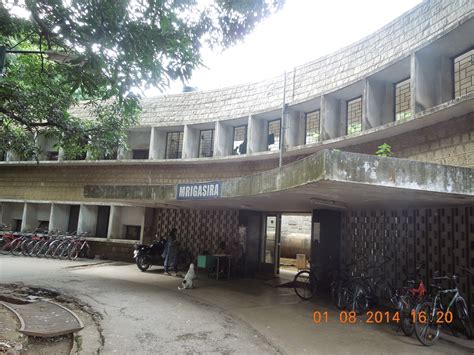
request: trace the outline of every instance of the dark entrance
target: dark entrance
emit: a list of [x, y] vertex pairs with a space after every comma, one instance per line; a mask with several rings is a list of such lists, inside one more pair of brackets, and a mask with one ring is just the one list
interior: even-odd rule
[[110, 210], [110, 206], [98, 206], [97, 224], [95, 236], [99, 238], [106, 238], [108, 229], [109, 221]]
[[77, 231], [79, 215], [80, 207], [79, 205], [71, 205], [70, 208], [69, 218], [68, 227], [68, 232], [70, 232]]
[[330, 210], [313, 210], [313, 224], [311, 250], [311, 264], [316, 270], [322, 289], [328, 289], [331, 281], [330, 278], [332, 271], [339, 269], [340, 255], [341, 227], [341, 223], [342, 215], [340, 211]]

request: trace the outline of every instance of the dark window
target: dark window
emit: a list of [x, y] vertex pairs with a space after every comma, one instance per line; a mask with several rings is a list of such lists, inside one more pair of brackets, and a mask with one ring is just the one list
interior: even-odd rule
[[95, 237], [102, 238], [106, 238], [108, 229], [109, 221], [110, 210], [110, 206], [99, 206], [98, 209], [97, 219], [97, 223]]
[[171, 132], [167, 133], [167, 141], [166, 146], [165, 159], [180, 159], [182, 158], [182, 154], [183, 142], [184, 132]]
[[474, 92], [474, 49], [472, 49], [454, 58], [454, 96], [459, 97]]
[[68, 231], [66, 232], [73, 232], [77, 231], [79, 214], [80, 210], [80, 206], [78, 205], [71, 205], [70, 208], [69, 218], [68, 227]]
[[362, 96], [353, 100], [347, 101], [347, 134], [352, 134], [356, 133], [361, 132], [362, 128]]
[[403, 120], [407, 119], [411, 117], [411, 93], [410, 78], [395, 84], [395, 120]]
[[53, 161], [58, 160], [58, 152], [56, 151], [48, 151], [46, 154], [46, 159], [49, 161]]
[[280, 148], [281, 125], [281, 119], [276, 119], [278, 120], [269, 121], [268, 124], [268, 134], [267, 149], [271, 151], [279, 150]]
[[306, 113], [306, 120], [305, 124], [306, 124], [305, 144], [314, 143], [319, 141], [320, 139], [320, 110], [316, 110], [316, 111]]
[[140, 240], [141, 228], [140, 226], [124, 225], [124, 238], [122, 239], [139, 240]]
[[199, 152], [199, 157], [212, 157], [213, 155], [214, 134], [214, 130], [212, 129], [210, 130], [202, 130], [200, 131]]
[[233, 138], [233, 149], [232, 154], [235, 155], [239, 155], [246, 154], [247, 152], [247, 125], [243, 125], [243, 126], [234, 127]]
[[137, 149], [132, 151], [133, 153], [132, 159], [148, 159], [149, 155], [149, 150], [147, 149]]
[[18, 232], [22, 231], [21, 230], [22, 220], [20, 219], [14, 219], [13, 222], [13, 231]]

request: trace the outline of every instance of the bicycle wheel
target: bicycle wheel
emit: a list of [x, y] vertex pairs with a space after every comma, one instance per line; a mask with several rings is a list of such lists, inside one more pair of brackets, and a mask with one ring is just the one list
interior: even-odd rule
[[428, 301], [420, 303], [416, 308], [415, 315], [415, 334], [417, 338], [422, 344], [426, 346], [430, 346], [434, 344], [438, 340], [440, 332], [440, 325], [436, 323], [436, 315], [435, 317], [436, 312], [433, 312], [433, 305]]
[[76, 246], [74, 243], [68, 242], [70, 243], [66, 243], [64, 247], [60, 250], [60, 253], [57, 253], [59, 259], [64, 260], [68, 259], [69, 254], [71, 249], [75, 247]]
[[360, 315], [366, 312], [370, 308], [369, 302], [368, 293], [366, 289], [362, 284], [358, 282], [354, 282], [351, 286], [347, 288], [346, 303], [346, 308], [347, 310], [356, 312], [357, 315]]
[[412, 319], [411, 312], [415, 307], [413, 307], [414, 300], [408, 295], [403, 295], [405, 296], [400, 296], [400, 302], [398, 310], [399, 314], [400, 321], [400, 325], [401, 329], [405, 336], [411, 336], [415, 330], [415, 326]]
[[46, 258], [53, 257], [54, 257], [55, 253], [57, 248], [61, 242], [60, 240], [54, 240], [48, 245], [44, 255]]
[[308, 270], [299, 271], [295, 276], [293, 283], [295, 293], [303, 300], [308, 300], [312, 298], [315, 292], [316, 287], [315, 283], [312, 279], [311, 274]]
[[61, 254], [62, 255], [69, 245], [69, 241], [63, 241], [53, 250], [52, 255], [53, 258], [60, 258]]
[[460, 296], [456, 301], [455, 305], [456, 309], [455, 308], [456, 324], [457, 328], [469, 339], [473, 339], [473, 334], [472, 325], [470, 320], [467, 306], [465, 300]]
[[75, 260], [77, 259], [79, 255], [80, 249], [78, 245], [75, 245], [70, 248], [68, 255], [69, 260]]
[[21, 247], [24, 240], [20, 239], [17, 239], [12, 243], [10, 251], [12, 255], [18, 256], [20, 255], [22, 251]]

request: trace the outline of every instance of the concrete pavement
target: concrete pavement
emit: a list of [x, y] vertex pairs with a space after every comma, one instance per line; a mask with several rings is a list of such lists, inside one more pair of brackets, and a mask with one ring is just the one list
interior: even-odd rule
[[[303, 303], [295, 295], [292, 289], [270, 287], [257, 280], [213, 281], [202, 275], [196, 282], [197, 289], [177, 291], [181, 279], [162, 275], [162, 271], [155, 268], [145, 273], [140, 272], [134, 264], [114, 263], [101, 263], [97, 261], [79, 261], [75, 262], [23, 257], [0, 256], [0, 283], [22, 282], [29, 285], [55, 288], [86, 302], [103, 315], [104, 354], [205, 353], [234, 353], [253, 354], [257, 353], [324, 354], [414, 354], [473, 353], [470, 349], [442, 341], [430, 348], [424, 347], [414, 338], [405, 337], [386, 324], [368, 325], [362, 321], [355, 324], [340, 324], [337, 311], [323, 299]], [[314, 324], [312, 317], [314, 310], [328, 311], [328, 323]]]

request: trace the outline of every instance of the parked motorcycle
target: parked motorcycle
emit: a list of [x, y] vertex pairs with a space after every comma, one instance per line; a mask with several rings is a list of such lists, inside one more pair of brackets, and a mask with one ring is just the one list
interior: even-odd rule
[[[166, 245], [166, 240], [163, 238], [157, 239], [150, 245], [142, 244], [135, 244], [134, 256], [132, 257], [134, 258], [138, 268], [143, 272], [147, 271], [151, 266], [156, 265], [164, 265], [164, 260], [162, 255]], [[182, 248], [177, 244], [178, 249], [176, 259], [177, 264], [179, 270], [188, 270], [189, 265], [192, 261], [192, 257], [190, 253], [186, 250]]]
[[161, 256], [164, 250], [167, 241], [163, 238], [154, 241], [151, 245], [141, 244], [135, 244], [134, 257], [136, 263], [138, 268], [143, 272], [147, 271], [152, 265], [163, 265], [164, 260]]

